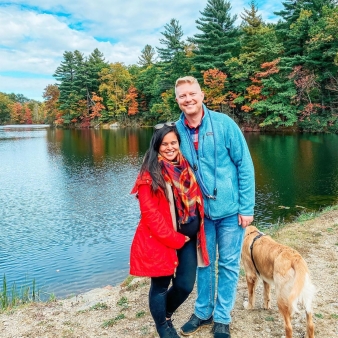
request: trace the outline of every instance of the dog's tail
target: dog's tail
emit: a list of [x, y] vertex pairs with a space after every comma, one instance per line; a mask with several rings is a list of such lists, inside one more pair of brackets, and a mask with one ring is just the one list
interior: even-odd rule
[[297, 306], [298, 302], [304, 306], [306, 312], [307, 328], [307, 337], [312, 338], [314, 337], [314, 326], [312, 318], [312, 304], [315, 294], [316, 290], [315, 286], [311, 282], [308, 269], [305, 261], [301, 258], [295, 262], [293, 267], [295, 274], [294, 282], [294, 286], [290, 294], [290, 298], [289, 298], [292, 302], [292, 306], [293, 312], [298, 311]]

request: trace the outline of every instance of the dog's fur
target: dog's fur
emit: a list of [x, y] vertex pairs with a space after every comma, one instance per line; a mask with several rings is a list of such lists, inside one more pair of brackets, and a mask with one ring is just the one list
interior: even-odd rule
[[[242, 261], [245, 270], [248, 289], [248, 300], [247, 309], [253, 309], [255, 304], [255, 291], [259, 277], [263, 280], [264, 288], [263, 296], [265, 309], [270, 309], [270, 286], [273, 282], [276, 291], [278, 308], [284, 319], [284, 325], [286, 333], [286, 338], [292, 338], [292, 334], [291, 317], [294, 312], [298, 312], [297, 305], [299, 302], [305, 307], [307, 324], [306, 331], [306, 338], [314, 338], [314, 326], [312, 318], [312, 303], [315, 292], [315, 286], [310, 282], [309, 271], [306, 262], [296, 250], [276, 242], [269, 236], [264, 235], [255, 241], [252, 250], [254, 261], [253, 263], [251, 256], [250, 247], [259, 232], [257, 228], [253, 226], [248, 226], [245, 235], [242, 252]], [[259, 274], [257, 272], [254, 263], [255, 263]]]

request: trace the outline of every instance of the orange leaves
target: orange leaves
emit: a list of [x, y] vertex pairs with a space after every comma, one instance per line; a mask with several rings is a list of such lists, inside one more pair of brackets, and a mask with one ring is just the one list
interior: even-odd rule
[[262, 86], [252, 85], [247, 88], [247, 94], [248, 92], [247, 98], [249, 98], [251, 99], [259, 97], [259, 94], [260, 96], [262, 90]]
[[256, 73], [256, 77], [261, 78], [265, 78], [271, 75], [279, 72], [279, 68], [276, 66], [279, 64], [280, 60], [280, 58], [278, 58], [270, 62], [266, 62], [261, 65], [262, 70], [263, 69], [267, 69], [265, 71]]
[[317, 113], [318, 110], [324, 108], [326, 108], [320, 104], [314, 103], [315, 104], [310, 103], [306, 105], [303, 110], [300, 114], [300, 121], [304, 121], [304, 119], [310, 120], [310, 116], [313, 114]]
[[89, 115], [91, 119], [102, 116], [100, 112], [105, 108], [103, 104], [102, 105], [103, 99], [103, 98], [99, 96], [94, 92], [92, 93], [92, 97], [91, 99], [93, 104], [91, 107], [91, 112]]
[[205, 86], [204, 91], [206, 95], [205, 101], [207, 105], [214, 109], [218, 109], [222, 103], [224, 103], [226, 96], [223, 92], [225, 86], [226, 78], [227, 80], [227, 75], [221, 71], [217, 69], [210, 69], [203, 72], [203, 77]]
[[247, 105], [243, 105], [241, 108], [241, 110], [247, 113], [253, 110], [253, 108], [251, 108], [251, 107]]
[[227, 75], [221, 71], [217, 69], [210, 69], [208, 70], [203, 72], [203, 75], [204, 83], [208, 88], [213, 89], [220, 89], [220, 90], [224, 89], [224, 85], [227, 77]]
[[27, 103], [22, 105], [18, 102], [12, 103], [9, 107], [11, 111], [10, 113], [11, 119], [13, 122], [23, 124], [32, 124], [32, 112], [30, 108], [28, 107]]
[[136, 99], [138, 96], [137, 90], [134, 86], [130, 86], [128, 90], [128, 92], [126, 96], [126, 100], [128, 105], [128, 115], [135, 115], [137, 112], [138, 114], [138, 103]]

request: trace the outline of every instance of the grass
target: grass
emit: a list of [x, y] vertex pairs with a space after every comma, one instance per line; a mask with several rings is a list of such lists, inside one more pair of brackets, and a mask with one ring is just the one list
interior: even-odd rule
[[128, 308], [128, 301], [127, 297], [123, 296], [117, 303], [117, 305], [121, 306], [123, 308]]
[[146, 314], [145, 311], [140, 311], [136, 313], [136, 318], [141, 318], [142, 317]]
[[[338, 205], [331, 205], [333, 206], [328, 206], [324, 208], [320, 209], [316, 211], [310, 211], [302, 210], [294, 220], [294, 222], [299, 223], [305, 222], [306, 221], [311, 220], [322, 215], [323, 214], [329, 212], [329, 211], [338, 210]], [[278, 231], [279, 230], [289, 224], [284, 221], [284, 219], [278, 219], [277, 222], [268, 227], [264, 226], [263, 227], [259, 224], [254, 222], [254, 224], [258, 229], [271, 236], [272, 237], [274, 237]], [[334, 231], [334, 229], [328, 228], [327, 231], [330, 232]], [[336, 227], [336, 224], [334, 224], [333, 227]]]
[[34, 278], [31, 287], [26, 285], [27, 286], [22, 286], [18, 288], [15, 281], [10, 288], [8, 287], [6, 277], [4, 273], [2, 285], [2, 289], [0, 289], [0, 312], [6, 311], [23, 304], [39, 301], [40, 299], [40, 291], [36, 287], [36, 283]]
[[97, 302], [99, 303], [97, 303], [89, 308], [90, 311], [97, 310], [105, 310], [109, 309], [109, 306], [105, 303]]
[[104, 321], [102, 325], [101, 326], [102, 328], [106, 328], [114, 326], [118, 321], [125, 318], [125, 315], [123, 314], [119, 314], [119, 315], [112, 319], [111, 319]]

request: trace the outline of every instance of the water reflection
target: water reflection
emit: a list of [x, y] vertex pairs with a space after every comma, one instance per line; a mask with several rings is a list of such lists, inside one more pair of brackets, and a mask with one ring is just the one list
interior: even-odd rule
[[[152, 129], [76, 130], [46, 129], [32, 130], [5, 130], [0, 127], [0, 202], [2, 206], [0, 210], [0, 276], [5, 272], [9, 283], [14, 280], [19, 285], [26, 279], [35, 278], [44, 289], [62, 296], [87, 290], [92, 288], [120, 282], [128, 273], [129, 246], [139, 218], [138, 202], [129, 194], [152, 136]], [[338, 135], [280, 135], [246, 134], [256, 171], [257, 195], [256, 219], [262, 224], [268, 225], [282, 219], [287, 220], [301, 210], [300, 206], [314, 210], [337, 201], [338, 191]], [[280, 205], [290, 209], [279, 209]]]
[[246, 134], [256, 171], [257, 196], [256, 220], [273, 223], [278, 218], [282, 220], [290, 220], [291, 216], [295, 216], [304, 208], [317, 210], [322, 207], [337, 202], [338, 190], [338, 153], [337, 149], [338, 141], [338, 135], [316, 135], [296, 134], [276, 135]]

